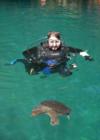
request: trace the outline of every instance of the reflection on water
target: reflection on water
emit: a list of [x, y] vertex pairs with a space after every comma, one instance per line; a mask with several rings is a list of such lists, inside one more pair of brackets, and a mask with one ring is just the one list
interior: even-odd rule
[[91, 6], [95, 5], [100, 4], [100, 0], [51, 0], [53, 1], [49, 0], [48, 1], [46, 0], [40, 0], [41, 3], [45, 1], [45, 5], [47, 1], [49, 5], [50, 2], [53, 7], [54, 3], [55, 5], [59, 5], [65, 7], [72, 7], [70, 8], [78, 7], [82, 7], [83, 4], [87, 4], [89, 6], [90, 5]]
[[13, 0], [7, 0], [9, 1], [3, 0], [5, 1], [0, 1], [1, 4], [6, 4], [4, 3], [9, 4], [11, 4], [13, 6], [18, 6], [16, 7], [20, 6], [25, 5], [25, 4], [33, 6], [36, 5], [36, 4], [41, 6], [45, 6], [45, 5], [50, 7], [51, 5], [51, 7], [60, 6], [67, 8], [72, 8], [70, 9], [78, 8], [82, 8], [83, 5], [85, 5], [90, 8], [92, 8], [97, 5], [100, 5], [100, 0], [24, 0], [26, 1], [17, 0], [11, 1]]
[[83, 5], [85, 5], [90, 8], [92, 8], [97, 5], [100, 5], [100, 0], [51, 0], [53, 1], [49, 0], [40, 0], [40, 5], [43, 6], [47, 5], [52, 7], [57, 6], [61, 6], [65, 8], [73, 9], [73, 10], [77, 8], [79, 9], [83, 7]]
[[45, 6], [47, 1], [45, 0], [40, 0], [40, 2], [41, 6]]
[[[53, 13], [51, 14], [55, 13], [52, 11], [58, 8], [59, 8], [59, 11], [56, 12], [59, 12], [59, 14], [64, 11], [60, 11], [60, 8], [62, 8], [62, 9], [67, 11], [68, 12], [67, 15], [68, 16], [72, 18], [76, 18], [82, 16], [80, 15], [86, 11], [88, 13], [92, 13], [95, 8], [99, 6], [100, 7], [100, 0], [24, 0], [26, 1], [16, 0], [12, 1], [12, 0], [5, 1], [7, 0], [5, 0], [3, 1], [4, 0], [0, 1], [0, 5], [1, 9], [3, 8], [7, 10], [8, 8], [10, 11], [14, 10], [14, 11], [18, 9], [19, 10], [20, 8], [24, 8], [28, 7], [29, 9], [33, 11], [35, 7], [36, 8], [44, 8], [46, 10], [45, 13], [48, 12]], [[100, 8], [98, 8], [97, 9], [98, 15], [100, 12]]]

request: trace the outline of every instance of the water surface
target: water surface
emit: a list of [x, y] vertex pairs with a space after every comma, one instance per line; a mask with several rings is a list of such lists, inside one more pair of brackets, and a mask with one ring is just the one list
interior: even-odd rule
[[[10, 0], [6, 1], [0, 1], [0, 111], [1, 109], [0, 118], [0, 140], [43, 140], [99, 140], [100, 120], [100, 84], [99, 80], [100, 74], [100, 19], [100, 5], [99, 1], [89, 0], [85, 1], [81, 0], [57, 0], [51, 1], [49, 0], [41, 3], [40, 1], [24, 0], [12, 1]], [[48, 76], [47, 78], [42, 78], [42, 73], [38, 75], [33, 76], [26, 74], [23, 64], [17, 64], [14, 66], [6, 66], [5, 64], [15, 58], [23, 58], [22, 51], [30, 47], [32, 42], [35, 46], [41, 38], [47, 35], [48, 31], [57, 31], [61, 32], [63, 40], [67, 44], [71, 46], [80, 48], [86, 50], [94, 57], [94, 61], [92, 62], [85, 61], [83, 58], [78, 57], [77, 59], [78, 69], [74, 71], [72, 76], [65, 78], [61, 77], [58, 73]], [[60, 125], [53, 127], [49, 124], [49, 120], [48, 116], [43, 115], [33, 118], [31, 115], [32, 108], [38, 104], [45, 99], [54, 99], [62, 102], [69, 106], [72, 110], [70, 122], [65, 117], [60, 117]]]

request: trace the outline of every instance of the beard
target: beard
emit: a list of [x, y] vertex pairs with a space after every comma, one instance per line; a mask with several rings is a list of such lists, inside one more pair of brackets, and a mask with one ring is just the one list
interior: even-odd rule
[[50, 49], [54, 51], [58, 50], [60, 47], [61, 46], [49, 46]]

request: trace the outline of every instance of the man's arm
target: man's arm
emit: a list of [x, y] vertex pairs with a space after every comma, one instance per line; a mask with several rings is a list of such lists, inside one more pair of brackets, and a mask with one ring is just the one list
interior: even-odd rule
[[67, 49], [68, 48], [69, 53], [78, 54], [84, 58], [86, 59], [84, 60], [87, 60], [92, 61], [93, 59], [87, 52], [87, 51], [82, 50], [82, 49], [70, 47], [68, 45]]

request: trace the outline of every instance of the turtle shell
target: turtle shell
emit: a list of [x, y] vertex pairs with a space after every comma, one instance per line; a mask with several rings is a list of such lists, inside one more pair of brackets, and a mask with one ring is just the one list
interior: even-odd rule
[[41, 102], [41, 106], [42, 105], [46, 106], [50, 108], [59, 114], [65, 115], [69, 115], [70, 113], [70, 108], [66, 106], [62, 103], [54, 100], [48, 100]]

